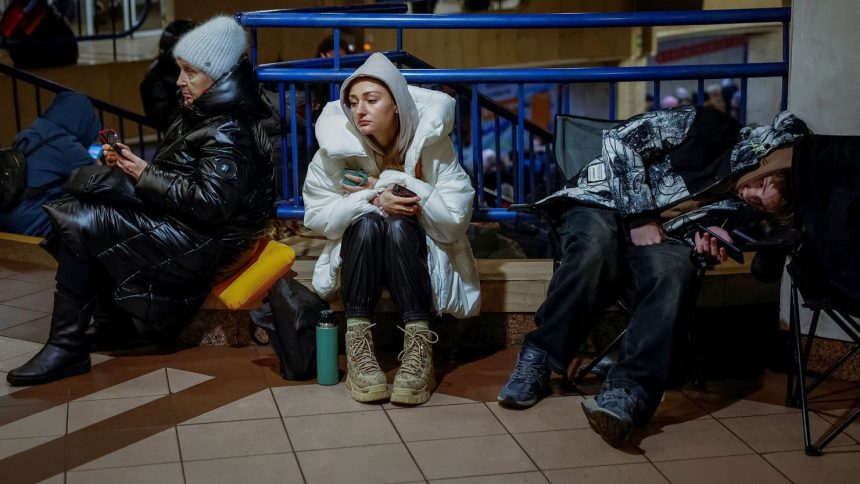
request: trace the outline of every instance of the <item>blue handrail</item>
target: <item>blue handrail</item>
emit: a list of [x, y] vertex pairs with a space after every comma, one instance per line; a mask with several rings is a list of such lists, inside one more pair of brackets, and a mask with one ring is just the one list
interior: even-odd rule
[[[671, 66], [646, 66], [583, 68], [536, 68], [514, 69], [404, 69], [402, 73], [408, 82], [414, 83], [467, 82], [472, 83], [523, 83], [544, 82], [549, 83], [671, 80], [697, 78], [756, 77], [776, 77], [788, 73], [784, 63], [758, 63], [741, 65], [726, 64]], [[260, 81], [301, 82], [343, 82], [354, 70], [335, 71], [324, 69], [292, 69], [259, 67], [258, 72]]]
[[[523, 216], [498, 207], [501, 191], [495, 192], [497, 207], [485, 207], [482, 156], [481, 130], [476, 122], [484, 108], [495, 116], [496, 187], [500, 187], [499, 118], [507, 120], [515, 130], [510, 144], [514, 162], [515, 202], [525, 201], [526, 187], [531, 198], [536, 196], [536, 179], [543, 183], [546, 191], [558, 176], [535, 151], [536, 139], [546, 140], [548, 133], [526, 119], [524, 101], [526, 84], [557, 84], [561, 112], [571, 112], [570, 86], [581, 83], [609, 83], [609, 119], [615, 119], [618, 82], [654, 81], [654, 98], [659, 99], [660, 81], [693, 80], [698, 82], [699, 104], [703, 100], [705, 79], [741, 78], [741, 121], [745, 115], [747, 79], [775, 77], [783, 79], [782, 106], [786, 105], [786, 81], [788, 74], [787, 28], [791, 18], [791, 9], [785, 8], [704, 11], [528, 14], [432, 15], [347, 13], [251, 12], [237, 14], [237, 19], [255, 33], [257, 28], [302, 27], [333, 28], [336, 36], [341, 28], [388, 28], [397, 30], [397, 49], [385, 53], [393, 61], [412, 68], [401, 70], [408, 82], [419, 84], [441, 84], [454, 87], [458, 100], [468, 102], [467, 109], [456, 111], [456, 136], [460, 160], [464, 158], [461, 114], [469, 114], [473, 122], [470, 130], [473, 177], [478, 194], [474, 219], [499, 221], [519, 219]], [[783, 61], [733, 64], [609, 67], [494, 69], [435, 69], [402, 50], [402, 29], [535, 29], [602, 28], [751, 23], [781, 23], [784, 35]], [[283, 105], [296, 103], [296, 87], [322, 83], [333, 85], [343, 82], [369, 54], [342, 56], [336, 51], [333, 59], [315, 59], [260, 65], [257, 73], [261, 81], [279, 83]], [[292, 160], [284, 160], [285, 197], [277, 206], [278, 217], [300, 218], [303, 213], [298, 185], [299, 161], [295, 153], [296, 128], [294, 124], [290, 132], [294, 147]], [[477, 84], [516, 84], [517, 106], [515, 113], [501, 108], [478, 92]], [[286, 98], [285, 84], [289, 86], [289, 101]]]
[[360, 13], [293, 13], [286, 15], [269, 11], [239, 13], [236, 18], [246, 27], [286, 27], [383, 28], [434, 29], [509, 29], [526, 28], [535, 29], [628, 27], [649, 26], [677, 26], [688, 25], [781, 22], [790, 22], [790, 8], [765, 8], [761, 9], [749, 9], [689, 11], [594, 13], [502, 14], [448, 14], [444, 15], [418, 14], [395, 15]]

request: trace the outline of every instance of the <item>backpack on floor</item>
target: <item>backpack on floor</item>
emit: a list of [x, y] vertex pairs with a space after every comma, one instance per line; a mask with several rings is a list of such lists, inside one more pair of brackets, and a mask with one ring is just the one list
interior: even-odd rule
[[329, 308], [329, 304], [299, 282], [290, 277], [283, 277], [270, 289], [267, 301], [260, 307], [249, 312], [253, 323], [264, 330], [279, 361], [280, 375], [287, 380], [308, 380], [316, 377], [316, 325], [321, 311]]

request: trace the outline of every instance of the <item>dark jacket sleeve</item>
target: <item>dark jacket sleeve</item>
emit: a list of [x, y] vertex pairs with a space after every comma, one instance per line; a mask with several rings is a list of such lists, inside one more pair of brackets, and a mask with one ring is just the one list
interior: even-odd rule
[[226, 220], [237, 210], [249, 188], [252, 170], [253, 156], [249, 151], [252, 145], [250, 132], [234, 123], [218, 126], [213, 126], [211, 136], [206, 136], [197, 150], [197, 169], [190, 175], [179, 174], [164, 169], [155, 164], [150, 164], [144, 171], [137, 183], [136, 190], [143, 199], [161, 210], [180, 219], [207, 224], [219, 224]]

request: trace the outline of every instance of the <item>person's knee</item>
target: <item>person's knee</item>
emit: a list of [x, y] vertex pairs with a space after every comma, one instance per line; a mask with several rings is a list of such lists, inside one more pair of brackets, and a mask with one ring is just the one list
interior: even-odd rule
[[652, 288], [659, 291], [668, 298], [678, 297], [688, 292], [695, 282], [695, 270], [689, 260], [680, 260], [676, 258], [658, 258], [653, 260], [647, 269], [641, 275], [638, 282], [641, 287], [645, 287]]
[[395, 216], [391, 216], [386, 220], [387, 226], [386, 237], [389, 244], [415, 246], [424, 240], [423, 233], [419, 223], [413, 217]]
[[348, 227], [344, 235], [344, 239], [353, 241], [358, 243], [380, 239], [384, 231], [384, 219], [377, 213], [367, 213], [354, 220]]

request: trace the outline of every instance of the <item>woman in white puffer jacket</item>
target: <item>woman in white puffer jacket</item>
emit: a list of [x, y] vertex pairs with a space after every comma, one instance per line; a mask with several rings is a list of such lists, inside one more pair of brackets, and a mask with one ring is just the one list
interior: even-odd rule
[[[320, 148], [310, 165], [304, 187], [305, 225], [329, 238], [312, 276], [314, 289], [325, 298], [340, 294], [346, 312], [347, 386], [357, 401], [374, 401], [390, 398], [394, 403], [417, 404], [427, 402], [435, 385], [431, 344], [438, 338], [429, 328], [429, 312], [448, 313], [461, 318], [477, 315], [480, 307], [480, 282], [466, 233], [471, 216], [474, 192], [467, 174], [459, 164], [449, 134], [453, 125], [455, 101], [445, 93], [409, 86], [399, 71], [383, 54], [374, 54], [343, 83], [340, 101], [329, 102], [316, 123], [316, 134]], [[373, 353], [370, 317], [378, 300], [384, 283], [403, 314], [405, 326], [404, 350], [391, 394]]]

